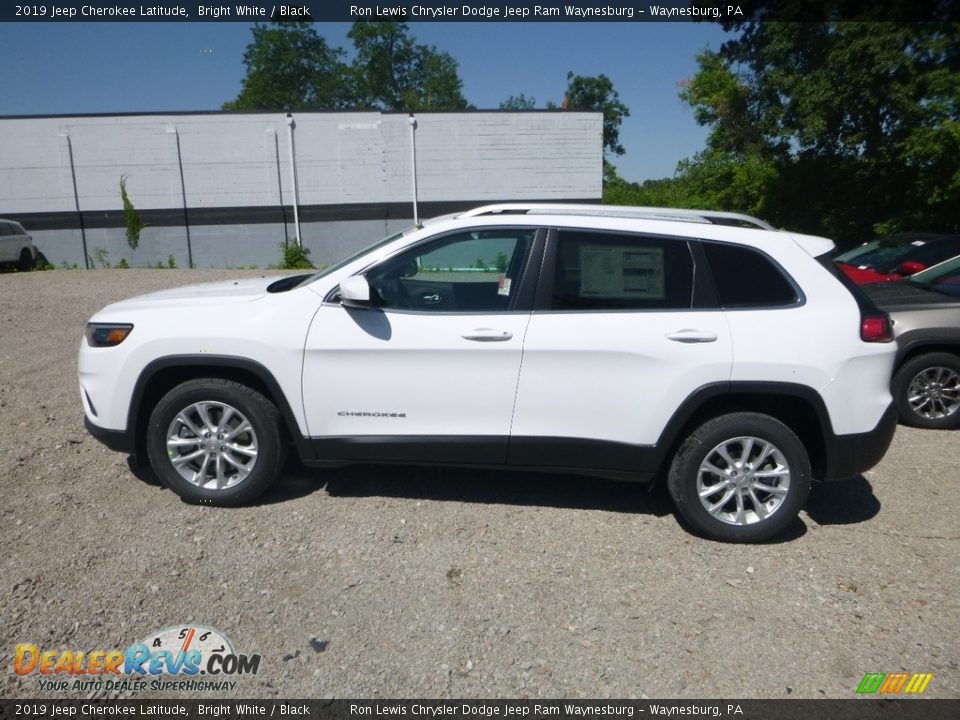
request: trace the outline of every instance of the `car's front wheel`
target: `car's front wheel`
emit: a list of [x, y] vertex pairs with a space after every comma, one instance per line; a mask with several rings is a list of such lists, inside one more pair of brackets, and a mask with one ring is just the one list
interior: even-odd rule
[[285, 449], [279, 412], [274, 404], [258, 391], [236, 382], [215, 378], [202, 378], [188, 381], [171, 389], [155, 407], [149, 419], [146, 441], [150, 464], [164, 484], [187, 501], [223, 505], [237, 505], [251, 501], [267, 489], [279, 474], [285, 458]]
[[937, 352], [914, 357], [907, 362], [895, 373], [892, 383], [892, 389], [900, 420], [906, 424], [921, 428], [946, 429], [960, 426], [960, 357], [947, 352]]
[[18, 264], [18, 267], [21, 272], [27, 272], [33, 269], [34, 263], [34, 257], [30, 250], [24, 248], [21, 252]]
[[696, 429], [684, 440], [673, 459], [668, 478], [669, 489], [679, 512], [693, 528], [706, 537], [727, 542], [757, 542], [769, 539], [784, 530], [797, 516], [809, 493], [811, 478], [810, 462], [803, 444], [787, 426], [770, 416], [743, 412], [715, 417]]

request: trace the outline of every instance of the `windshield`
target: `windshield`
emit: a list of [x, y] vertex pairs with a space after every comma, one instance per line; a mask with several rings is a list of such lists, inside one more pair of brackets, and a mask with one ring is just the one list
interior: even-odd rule
[[908, 280], [911, 284], [948, 295], [952, 297], [960, 297], [960, 256], [912, 276]]
[[420, 229], [420, 226], [412, 226], [376, 242], [362, 249], [350, 256], [305, 278], [300, 284], [305, 285], [320, 279], [346, 266], [367, 254], [371, 253], [384, 246], [412, 232]]
[[892, 236], [886, 238], [876, 239], [837, 256], [836, 261], [863, 267], [875, 268], [892, 264], [915, 248], [924, 245], [923, 241], [901, 236]]

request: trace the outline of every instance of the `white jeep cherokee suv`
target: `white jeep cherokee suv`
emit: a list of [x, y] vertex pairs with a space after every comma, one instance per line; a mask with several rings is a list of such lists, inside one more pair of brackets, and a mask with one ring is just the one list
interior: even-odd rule
[[361, 462], [504, 466], [644, 481], [664, 474], [679, 512], [699, 534], [727, 541], [758, 541], [776, 534], [793, 521], [806, 499], [812, 479], [829, 480], [853, 476], [877, 464], [891, 442], [896, 420], [888, 388], [895, 351], [888, 320], [832, 270], [830, 240], [772, 230], [754, 218], [710, 212], [592, 206], [500, 205], [428, 221], [313, 275], [219, 283], [158, 292], [108, 306], [91, 318], [79, 355], [79, 381], [88, 430], [111, 448], [147, 457], [162, 481], [186, 500], [226, 505], [250, 502], [277, 478], [291, 443], [307, 467]]

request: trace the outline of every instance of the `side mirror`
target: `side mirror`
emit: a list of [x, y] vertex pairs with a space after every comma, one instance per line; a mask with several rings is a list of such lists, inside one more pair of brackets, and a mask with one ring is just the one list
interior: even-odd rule
[[918, 261], [904, 261], [895, 268], [894, 272], [902, 276], [907, 277], [926, 269], [927, 266], [923, 263]]
[[340, 299], [341, 305], [347, 308], [355, 308], [362, 309], [370, 307], [370, 289], [369, 284], [365, 276], [361, 275], [356, 275], [348, 278], [341, 282], [340, 287]]

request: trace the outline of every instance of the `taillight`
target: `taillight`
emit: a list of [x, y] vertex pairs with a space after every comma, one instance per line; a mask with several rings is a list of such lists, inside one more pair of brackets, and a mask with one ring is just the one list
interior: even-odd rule
[[894, 339], [890, 320], [886, 314], [872, 314], [862, 316], [860, 333], [862, 341], [869, 342], [889, 342]]

